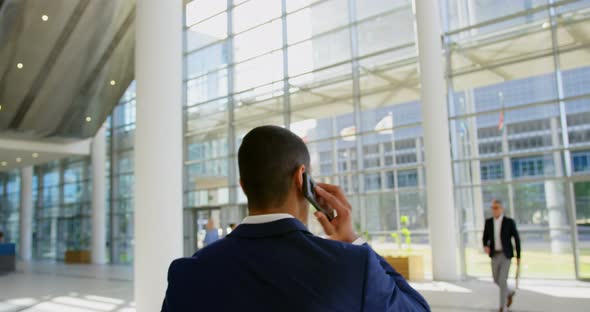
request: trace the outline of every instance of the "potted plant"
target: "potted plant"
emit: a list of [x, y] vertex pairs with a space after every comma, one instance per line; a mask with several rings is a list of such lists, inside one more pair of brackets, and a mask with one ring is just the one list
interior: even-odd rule
[[71, 249], [66, 250], [64, 260], [67, 263], [79, 263], [86, 264], [91, 262], [90, 250], [86, 249], [89, 244], [89, 238], [86, 236], [79, 233], [78, 234]]
[[[390, 235], [396, 243], [399, 251], [398, 254], [385, 256], [384, 259], [402, 275], [408, 280], [415, 281], [419, 281], [424, 280], [424, 263], [423, 256], [412, 252], [413, 251], [411, 241], [411, 232], [408, 228], [409, 222], [409, 216], [401, 216], [400, 221], [401, 228], [399, 232], [394, 232]], [[402, 235], [404, 243], [402, 245], [402, 239]]]

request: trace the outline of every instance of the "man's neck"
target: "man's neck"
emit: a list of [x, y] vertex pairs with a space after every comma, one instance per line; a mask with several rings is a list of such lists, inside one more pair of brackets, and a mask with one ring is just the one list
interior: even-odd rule
[[503, 214], [502, 214], [499, 216], [494, 218], [497, 220], [501, 219], [502, 217], [503, 219]]
[[249, 216], [255, 216], [273, 214], [288, 214], [296, 218], [305, 224], [307, 220], [302, 220], [302, 219], [298, 210], [295, 205], [285, 205], [283, 206], [274, 208], [262, 207], [257, 207], [249, 206], [248, 208]]
[[284, 213], [293, 215], [293, 213], [288, 210], [284, 209], [259, 209], [253, 208], [255, 209], [249, 209], [249, 216], [254, 216], [271, 214], [275, 214]]

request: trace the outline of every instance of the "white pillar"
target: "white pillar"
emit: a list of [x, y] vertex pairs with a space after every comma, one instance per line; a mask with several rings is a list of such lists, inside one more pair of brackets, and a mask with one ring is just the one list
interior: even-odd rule
[[514, 185], [512, 182], [513, 178], [511, 157], [509, 156], [510, 152], [508, 137], [508, 126], [505, 121], [504, 129], [502, 131], [502, 147], [504, 175], [504, 179], [505, 183], [508, 187], [508, 203], [505, 203], [504, 208], [508, 211], [508, 215], [513, 218], [516, 218], [516, 214], [514, 200]]
[[[565, 197], [566, 193], [564, 181], [552, 180], [545, 180], [544, 184], [545, 198], [548, 211], [548, 220], [550, 231], [550, 235], [551, 249], [552, 253], [562, 253], [566, 247], [570, 245], [565, 231], [558, 228], [567, 228], [566, 202]], [[555, 172], [555, 177], [563, 178], [564, 174], [563, 167], [563, 160], [561, 152], [557, 150], [553, 152], [553, 165]], [[557, 117], [550, 118], [552, 141], [552, 145], [554, 149], [558, 149], [560, 144], [559, 137], [559, 121]]]
[[92, 234], [91, 251], [92, 263], [97, 264], [106, 264], [106, 209], [106, 146], [106, 130], [103, 125], [99, 130], [93, 139], [91, 147], [92, 186], [92, 196], [91, 200], [92, 206]]
[[167, 284], [167, 271], [171, 261], [183, 255], [182, 220], [183, 197], [182, 184], [182, 123], [182, 37], [183, 9], [181, 0], [138, 0], [136, 4], [136, 31], [135, 64], [137, 91], [135, 144], [135, 195], [134, 199], [135, 243], [134, 268], [135, 299], [137, 311], [160, 311]]
[[20, 205], [20, 238], [19, 251], [21, 259], [25, 261], [31, 260], [32, 256], [32, 233], [33, 211], [32, 184], [33, 167], [25, 167], [21, 169], [21, 185], [20, 192], [21, 190]]
[[443, 62], [439, 8], [439, 0], [419, 0], [414, 3], [421, 87], [421, 98], [423, 118], [426, 182], [426, 188], [428, 211], [428, 221], [430, 232], [430, 241], [432, 250], [433, 278], [437, 280], [456, 280], [460, 278], [457, 236], [458, 229], [454, 204], [454, 195], [451, 162], [451, 150], [449, 134], [447, 99]]
[[[484, 211], [483, 194], [481, 184], [481, 168], [479, 149], [478, 128], [476, 118], [473, 117], [468, 119], [468, 128], [469, 140], [471, 148], [470, 157], [477, 159], [471, 162], [471, 182], [473, 186], [472, 191], [474, 227], [479, 230], [484, 228], [485, 216]], [[473, 89], [466, 90], [466, 106], [468, 114], [473, 114], [476, 112], [475, 105], [475, 99]], [[480, 246], [481, 236], [474, 234], [470, 236], [470, 242], [475, 246]]]

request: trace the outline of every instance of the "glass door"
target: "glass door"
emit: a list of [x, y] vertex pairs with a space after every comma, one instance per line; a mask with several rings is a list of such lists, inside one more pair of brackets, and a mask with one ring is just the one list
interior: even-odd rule
[[590, 279], [590, 181], [581, 181], [579, 182], [574, 182], [574, 191], [576, 214], [576, 221], [578, 234], [579, 264], [579, 277], [582, 279]]
[[184, 252], [185, 256], [190, 256], [200, 249], [213, 242], [221, 238], [223, 234], [223, 229], [221, 228], [220, 211], [220, 207], [208, 207], [206, 208], [197, 208], [185, 209], [184, 216]]
[[69, 240], [71, 240], [70, 236], [71, 218], [59, 217], [57, 220], [58, 227], [57, 238], [57, 243], [56, 254], [55, 258], [62, 261], [65, 260], [65, 254], [68, 250]]
[[57, 220], [52, 218], [41, 218], [36, 221], [37, 225], [33, 234], [33, 238], [34, 250], [35, 258], [40, 260], [45, 259], [55, 259], [56, 253], [55, 248], [55, 244], [57, 232]]

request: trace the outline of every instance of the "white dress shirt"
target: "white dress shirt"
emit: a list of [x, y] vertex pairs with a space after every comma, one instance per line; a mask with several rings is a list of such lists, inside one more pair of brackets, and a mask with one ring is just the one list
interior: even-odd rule
[[496, 218], [493, 219], [494, 233], [494, 240], [495, 250], [500, 252], [503, 248], [501, 240], [501, 229], [503, 218], [503, 213], [500, 217]]
[[[295, 218], [291, 215], [286, 213], [276, 213], [272, 214], [267, 214], [251, 216], [246, 217], [240, 224], [259, 224], [271, 222], [289, 218]], [[351, 244], [357, 245], [361, 245], [365, 243], [363, 239], [359, 237]]]

